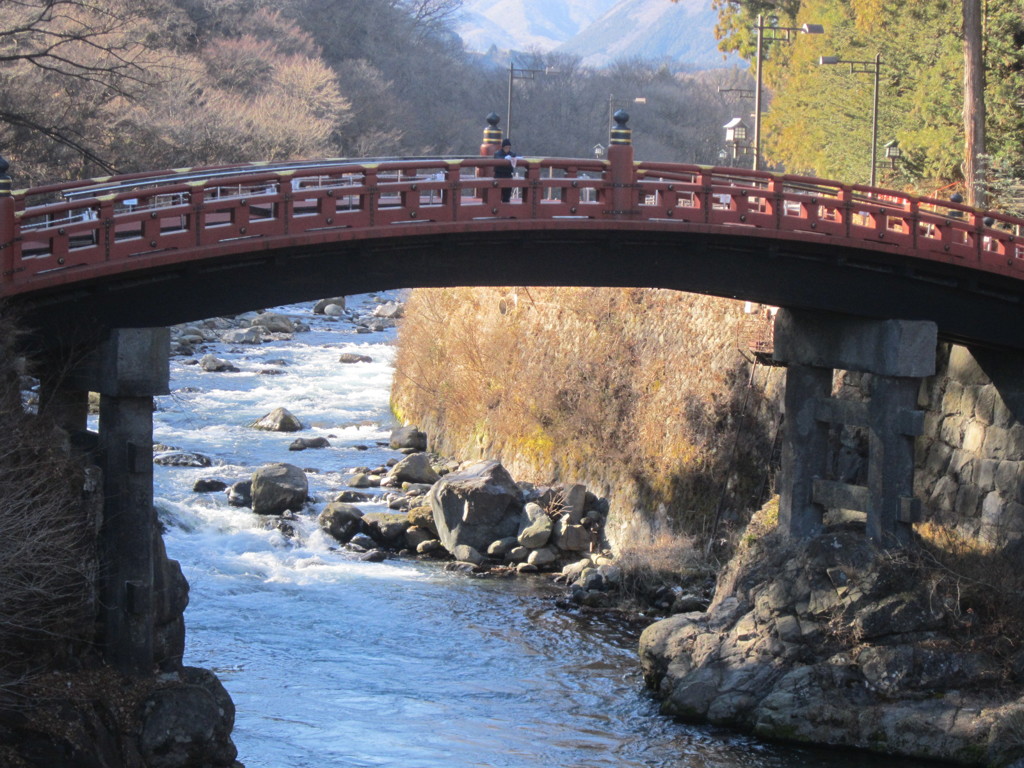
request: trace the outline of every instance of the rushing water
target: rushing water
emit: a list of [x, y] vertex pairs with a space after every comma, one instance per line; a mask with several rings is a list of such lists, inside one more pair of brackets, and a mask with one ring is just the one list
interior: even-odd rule
[[[778, 747], [722, 731], [681, 725], [659, 715], [657, 705], [643, 690], [633, 632], [602, 619], [571, 614], [555, 607], [552, 590], [543, 579], [488, 580], [447, 573], [439, 565], [400, 560], [369, 564], [342, 550], [316, 528], [315, 515], [353, 466], [378, 466], [397, 454], [384, 447], [392, 425], [388, 408], [395, 333], [356, 334], [351, 323], [312, 315], [310, 304], [277, 309], [312, 325], [312, 331], [258, 346], [210, 345], [210, 351], [241, 368], [239, 373], [205, 373], [182, 358], [172, 358], [172, 395], [159, 399], [153, 431], [156, 442], [209, 455], [216, 466], [204, 469], [156, 466], [156, 494], [169, 555], [179, 560], [191, 585], [186, 663], [215, 670], [237, 704], [234, 739], [247, 768], [321, 768], [371, 766], [410, 768], [576, 766], [581, 767], [776, 768], [923, 765], [839, 752]], [[283, 460], [307, 469], [311, 495], [321, 500], [299, 516], [300, 537], [289, 538], [246, 509], [229, 507], [224, 493], [200, 494], [190, 490], [197, 477], [243, 480], [263, 463]], [[260, 432], [246, 426], [280, 405], [288, 408], [308, 426], [301, 436], [327, 436], [332, 447], [298, 453], [287, 450], [294, 435]], [[337, 359], [343, 351], [367, 355], [374, 362], [343, 365]], [[384, 510], [384, 504], [360, 504], [364, 511]], [[349, 307], [369, 302], [368, 297], [354, 297]], [[276, 367], [283, 375], [260, 373]]]

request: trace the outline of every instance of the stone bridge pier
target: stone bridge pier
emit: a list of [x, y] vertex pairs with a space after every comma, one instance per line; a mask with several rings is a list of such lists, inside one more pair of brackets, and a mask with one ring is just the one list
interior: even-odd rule
[[[914, 496], [914, 441], [923, 431], [923, 412], [916, 409], [921, 380], [936, 373], [937, 326], [931, 321], [873, 320], [844, 315], [782, 309], [776, 317], [774, 358], [787, 366], [784, 408], [785, 417], [779, 515], [780, 527], [794, 537], [812, 536], [822, 528], [825, 511], [833, 508], [866, 512], [868, 537], [884, 546], [904, 546], [910, 542], [912, 525], [920, 511]], [[865, 429], [868, 435], [867, 486], [854, 485], [835, 479], [829, 469], [829, 436], [831, 428], [843, 425]], [[845, 400], [833, 396], [834, 369], [871, 373], [869, 396], [865, 402]]]
[[150, 673], [154, 664], [154, 541], [156, 522], [153, 506], [153, 396], [169, 393], [169, 330], [165, 328], [113, 329], [105, 340], [67, 368], [55, 367], [56, 374], [42, 380], [41, 407], [48, 409], [71, 434], [86, 433], [89, 391], [100, 394], [99, 432], [95, 455], [103, 474], [103, 509], [99, 537], [102, 644], [106, 661], [128, 674]]

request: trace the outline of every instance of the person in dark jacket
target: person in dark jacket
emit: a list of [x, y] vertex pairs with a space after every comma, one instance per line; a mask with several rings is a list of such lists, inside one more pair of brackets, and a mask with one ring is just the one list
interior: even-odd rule
[[[507, 138], [502, 141], [501, 148], [493, 154], [495, 158], [508, 160], [508, 164], [501, 164], [495, 167], [494, 172], [494, 177], [498, 179], [505, 179], [512, 178], [514, 174], [515, 158], [518, 156], [513, 152], [510, 139]], [[509, 202], [511, 198], [512, 189], [510, 187], [501, 189], [501, 198], [502, 202]]]

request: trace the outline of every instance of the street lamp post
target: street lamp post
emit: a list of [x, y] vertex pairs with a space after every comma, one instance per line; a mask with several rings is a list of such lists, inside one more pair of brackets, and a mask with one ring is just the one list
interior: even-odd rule
[[526, 68], [516, 67], [513, 61], [510, 60], [508, 71], [508, 85], [507, 102], [506, 125], [506, 138], [511, 138], [512, 132], [513, 83], [515, 79], [534, 80], [538, 74], [553, 74], [557, 71], [551, 67], [543, 68]]
[[[754, 113], [753, 170], [759, 170], [761, 162], [761, 123], [763, 74], [762, 63], [764, 41], [771, 42], [777, 40], [790, 41], [792, 33], [817, 34], [823, 34], [824, 30], [823, 25], [806, 23], [800, 27], [780, 27], [775, 24], [776, 18], [771, 16], [769, 25], [765, 26], [763, 15], [758, 15], [757, 23], [756, 64], [756, 83], [754, 95], [755, 100]], [[769, 37], [765, 38], [765, 32], [771, 33]]]
[[873, 61], [853, 60], [843, 60], [836, 56], [824, 56], [819, 58], [819, 65], [850, 64], [850, 73], [862, 73], [873, 74], [873, 97], [871, 149], [870, 186], [874, 187], [876, 182], [877, 156], [879, 95], [881, 59], [877, 53]]
[[631, 99], [615, 99], [614, 95], [610, 93], [608, 100], [608, 123], [610, 127], [613, 122], [613, 117], [616, 106], [626, 107], [630, 104], [645, 105], [647, 101], [646, 97], [635, 97]]

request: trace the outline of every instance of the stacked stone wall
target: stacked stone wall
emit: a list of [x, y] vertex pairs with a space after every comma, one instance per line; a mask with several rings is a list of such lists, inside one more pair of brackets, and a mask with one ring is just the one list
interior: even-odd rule
[[917, 440], [915, 494], [924, 504], [926, 519], [960, 529], [965, 535], [976, 536], [995, 546], [1019, 539], [1024, 533], [1024, 363], [1024, 357], [1007, 353], [973, 350], [949, 343], [940, 347], [937, 374], [923, 381], [918, 404], [926, 411], [924, 435]]

